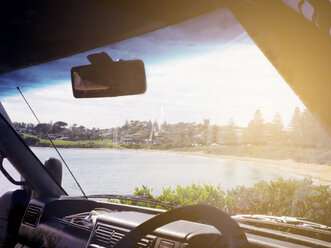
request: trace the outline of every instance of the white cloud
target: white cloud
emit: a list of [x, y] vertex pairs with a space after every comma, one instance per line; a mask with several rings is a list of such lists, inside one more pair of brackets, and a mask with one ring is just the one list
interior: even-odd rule
[[[126, 119], [152, 120], [156, 119], [169, 122], [190, 121], [200, 122], [205, 118], [210, 118], [212, 123], [225, 124], [232, 116], [239, 125], [246, 125], [256, 109], [261, 109], [266, 119], [270, 120], [277, 111], [281, 113], [285, 121], [289, 120], [296, 106], [304, 107], [300, 101], [256, 46], [251, 42], [227, 45], [226, 47], [222, 46], [207, 53], [151, 65], [146, 65], [148, 85], [147, 91], [145, 95], [111, 98], [89, 99], [73, 99], [70, 82], [58, 82], [57, 85], [30, 91], [24, 94], [42, 122], [63, 120], [71, 124], [75, 123], [90, 127], [111, 127], [123, 124]], [[13, 121], [36, 122], [19, 95], [4, 98], [3, 103]]]

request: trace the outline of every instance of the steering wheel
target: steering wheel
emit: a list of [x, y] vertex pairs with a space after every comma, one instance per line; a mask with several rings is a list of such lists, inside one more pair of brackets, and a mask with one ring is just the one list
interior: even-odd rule
[[227, 214], [217, 208], [206, 205], [191, 205], [173, 209], [155, 216], [134, 228], [116, 244], [114, 248], [134, 248], [141, 239], [152, 232], [157, 228], [175, 221], [184, 220], [196, 222], [197, 221], [214, 226], [218, 230], [222, 233], [222, 244], [225, 244], [225, 247], [234, 248], [246, 247], [248, 242], [245, 234], [236, 221], [235, 221]]

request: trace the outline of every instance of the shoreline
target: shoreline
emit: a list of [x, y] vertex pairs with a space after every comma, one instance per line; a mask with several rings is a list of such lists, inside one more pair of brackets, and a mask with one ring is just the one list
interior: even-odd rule
[[[76, 149], [117, 150], [121, 150], [143, 152], [152, 152], [170, 154], [174, 154], [186, 156], [195, 156], [211, 158], [246, 164], [248, 166], [253, 166], [257, 168], [269, 168], [307, 177], [311, 177], [313, 181], [319, 184], [326, 184], [331, 186], [331, 166], [323, 164], [311, 163], [296, 162], [291, 159], [282, 160], [278, 160], [259, 158], [239, 156], [224, 155], [216, 154], [211, 154], [205, 153], [201, 151], [182, 151], [174, 149], [163, 150], [142, 148], [138, 149], [120, 147], [114, 148], [101, 147], [99, 148], [68, 148], [71, 149]], [[67, 148], [59, 148], [62, 149], [69, 149]]]
[[284, 160], [276, 160], [259, 158], [224, 155], [209, 154], [201, 152], [193, 151], [164, 150], [144, 149], [135, 149], [139, 151], [150, 152], [157, 152], [173, 154], [188, 156], [196, 156], [212, 158], [223, 160], [240, 163], [244, 163], [249, 166], [253, 166], [259, 168], [264, 168], [264, 167], [278, 170], [312, 178], [320, 184], [327, 184], [331, 186], [331, 166], [322, 164], [308, 163], [296, 162], [290, 159]]

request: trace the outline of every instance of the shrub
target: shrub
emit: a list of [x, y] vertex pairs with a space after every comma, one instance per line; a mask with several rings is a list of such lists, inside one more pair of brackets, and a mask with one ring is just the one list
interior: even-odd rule
[[[204, 184], [205, 185], [194, 184], [187, 186], [178, 186], [174, 189], [170, 188], [164, 188], [162, 194], [157, 196], [152, 195], [153, 190], [144, 185], [141, 189], [136, 186], [135, 195], [140, 195], [182, 206], [203, 203], [219, 208], [232, 215], [239, 214], [256, 214], [300, 217], [312, 221], [331, 226], [331, 190], [329, 185], [313, 185], [312, 179], [294, 180], [286, 180], [279, 178], [270, 182], [260, 181], [251, 187], [239, 186], [234, 189], [228, 190], [225, 194], [220, 185], [215, 186]], [[141, 203], [137, 205], [151, 206], [147, 204]], [[132, 204], [131, 202], [122, 202]]]
[[25, 142], [28, 146], [35, 146], [39, 141], [40, 140], [36, 137], [28, 136], [24, 136], [24, 138], [23, 138]]
[[156, 198], [159, 200], [172, 203], [178, 205], [184, 206], [185, 205], [192, 205], [202, 203], [208, 204], [216, 207], [223, 208], [224, 206], [224, 193], [220, 185], [215, 186], [204, 184], [205, 185], [193, 184], [192, 185], [183, 187], [181, 186], [177, 186], [176, 189], [166, 188], [163, 189], [163, 193]]

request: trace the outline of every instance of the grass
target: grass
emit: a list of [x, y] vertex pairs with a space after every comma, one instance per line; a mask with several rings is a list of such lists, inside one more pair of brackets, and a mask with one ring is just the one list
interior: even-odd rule
[[[94, 140], [83, 140], [71, 141], [65, 140], [55, 139], [51, 141], [53, 142], [55, 146], [59, 147], [70, 148], [92, 148], [107, 147], [112, 148], [117, 145], [114, 145], [112, 140], [110, 139]], [[23, 133], [22, 135], [24, 140], [30, 145], [35, 146], [45, 147], [49, 147], [51, 146], [51, 142], [47, 139], [43, 139], [36, 136]], [[35, 144], [30, 144], [33, 143]]]
[[[55, 139], [56, 140], [52, 140], [55, 146], [60, 147], [76, 148], [77, 147], [95, 148], [104, 147], [114, 147], [114, 144], [113, 144], [111, 139], [95, 140], [86, 140], [70, 141]], [[39, 146], [51, 146], [51, 142], [47, 139], [40, 139], [39, 144]]]

